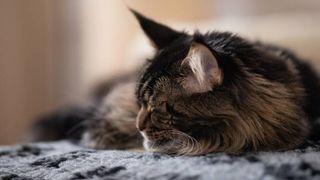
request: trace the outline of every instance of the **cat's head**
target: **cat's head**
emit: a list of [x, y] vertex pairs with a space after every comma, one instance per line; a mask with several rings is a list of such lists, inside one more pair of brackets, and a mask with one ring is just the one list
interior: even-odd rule
[[[283, 63], [270, 53], [264, 53], [261, 48], [233, 34], [224, 32], [214, 32], [203, 34], [196, 32], [192, 34], [177, 31], [143, 16], [137, 12], [133, 11], [145, 33], [151, 41], [156, 50], [154, 58], [147, 62], [137, 84], [136, 94], [141, 108], [137, 118], [137, 127], [144, 138], [144, 147], [148, 150], [159, 152], [178, 154], [199, 154], [222, 151], [233, 152], [240, 152], [246, 150], [258, 150], [287, 149], [299, 144], [306, 133], [306, 127], [303, 113], [297, 105], [301, 99], [303, 93], [297, 79], [294, 75], [295, 71]], [[281, 127], [283, 122], [286, 127]]]

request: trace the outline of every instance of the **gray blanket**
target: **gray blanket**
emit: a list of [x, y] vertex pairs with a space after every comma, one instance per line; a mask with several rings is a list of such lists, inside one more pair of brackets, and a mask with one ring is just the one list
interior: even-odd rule
[[147, 153], [113, 150], [97, 150], [87, 149], [77, 146], [65, 141], [59, 142], [18, 145], [11, 147], [0, 147], [0, 179], [52, 179], [56, 180], [69, 179], [150, 179], [178, 179], [191, 180], [195, 179], [222, 180], [234, 179], [247, 180], [256, 180], [261, 179], [265, 180], [280, 179], [320, 179], [320, 143], [309, 143], [299, 149], [285, 152], [271, 152], [249, 153], [234, 155], [220, 153], [194, 157], [186, 156], [175, 156]]

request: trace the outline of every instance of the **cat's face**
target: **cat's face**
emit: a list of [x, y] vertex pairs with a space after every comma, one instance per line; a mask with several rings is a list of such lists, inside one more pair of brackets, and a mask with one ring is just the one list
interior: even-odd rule
[[[196, 43], [185, 37], [173, 45], [158, 53], [149, 65], [147, 65], [139, 83], [137, 95], [141, 105], [141, 108], [137, 118], [137, 126], [144, 138], [144, 147], [149, 150], [168, 153], [183, 154], [197, 154], [202, 153], [199, 140], [202, 144], [206, 144], [210, 135], [210, 131], [220, 123], [210, 119], [208, 112], [213, 110], [203, 107], [211, 96], [210, 94], [213, 87], [220, 84], [223, 78], [223, 72], [218, 66], [216, 59], [208, 48], [200, 43]], [[193, 61], [201, 61], [201, 65], [197, 63]], [[205, 76], [208, 72], [211, 76]], [[217, 111], [222, 110], [217, 107]]]
[[[279, 78], [272, 83], [271, 79], [280, 76], [290, 79], [290, 69], [269, 57], [266, 67], [277, 65], [272, 76], [262, 76], [257, 73], [264, 72], [263, 66], [251, 60], [257, 57], [264, 58], [265, 54], [259, 54], [259, 50], [254, 48], [244, 40], [229, 33], [220, 33], [216, 32], [204, 35], [197, 33], [190, 35], [183, 32], [178, 32], [144, 17], [134, 11], [144, 31], [151, 40], [157, 50], [155, 57], [146, 64], [137, 86], [136, 94], [141, 107], [137, 119], [137, 127], [144, 138], [144, 147], [148, 150], [176, 154], [200, 154], [223, 151], [232, 152], [239, 152], [245, 150], [257, 150], [286, 149], [300, 143], [301, 138], [297, 136], [305, 136], [306, 125], [301, 121], [292, 121], [298, 118], [304, 119], [302, 111], [296, 106], [294, 96], [293, 98], [287, 88]], [[287, 86], [295, 91], [299, 91], [300, 87], [294, 83]], [[283, 129], [279, 128], [280, 121], [285, 121], [287, 127]], [[287, 119], [278, 119], [280, 114], [285, 114]], [[256, 72], [249, 70], [251, 66], [257, 66]], [[297, 134], [295, 138], [288, 137], [289, 134]], [[280, 103], [284, 107], [275, 107]], [[288, 130], [291, 125], [293, 129]]]

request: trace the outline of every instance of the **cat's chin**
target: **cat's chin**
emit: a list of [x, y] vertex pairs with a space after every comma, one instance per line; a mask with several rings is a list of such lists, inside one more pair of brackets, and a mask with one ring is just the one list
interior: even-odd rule
[[143, 137], [143, 146], [146, 151], [153, 152], [161, 153], [172, 154], [176, 154], [171, 152], [169, 152], [168, 146], [169, 141], [167, 140], [153, 140], [152, 142], [144, 132], [140, 132], [140, 133]]
[[167, 144], [157, 142], [153, 142], [148, 140], [145, 140], [144, 139], [143, 144], [145, 150], [150, 152], [157, 153], [173, 155], [186, 155], [191, 156], [204, 154], [193, 150], [192, 148], [184, 147], [182, 147], [178, 145], [174, 145], [170, 142], [165, 143]]
[[[143, 146], [146, 151], [153, 152], [166, 153], [164, 152], [163, 151], [160, 144], [156, 142], [152, 141], [150, 141], [145, 135], [143, 141]], [[162, 146], [164, 146], [163, 144]]]
[[178, 152], [168, 148], [165, 144], [162, 143], [162, 144], [158, 142], [154, 142], [147, 139], [144, 139], [143, 142], [143, 146], [146, 151], [158, 153], [173, 154], [177, 154]]
[[167, 154], [174, 155], [200, 155], [205, 153], [201, 148], [199, 143], [191, 143], [195, 141], [190, 141], [190, 139], [186, 139], [185, 136], [170, 136], [159, 138], [159, 137], [155, 139], [156, 138], [149, 137], [145, 132], [141, 131], [140, 132], [141, 136], [142, 134], [143, 140], [143, 146], [145, 150], [151, 152]]
[[164, 140], [152, 141], [148, 140], [148, 138], [144, 138], [143, 142], [143, 146], [145, 150], [150, 152], [167, 154], [174, 155], [197, 155], [197, 153], [194, 153], [191, 148], [186, 147], [182, 147], [177, 144], [173, 142], [168, 140]]

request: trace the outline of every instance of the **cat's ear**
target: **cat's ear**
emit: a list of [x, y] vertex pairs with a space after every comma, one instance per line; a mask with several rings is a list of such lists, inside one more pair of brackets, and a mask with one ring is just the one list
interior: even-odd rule
[[184, 76], [185, 76], [182, 81], [182, 85], [185, 90], [189, 93], [201, 93], [210, 91], [216, 86], [221, 84], [223, 77], [223, 73], [221, 69], [218, 64], [217, 60], [213, 53], [204, 45], [199, 43], [192, 43], [192, 44], [186, 57], [182, 62], [181, 67], [183, 69], [187, 72]]
[[169, 28], [171, 27], [166, 26], [146, 17], [134, 10], [130, 9], [135, 16], [144, 32], [152, 42], [157, 49], [161, 49], [167, 46], [171, 43], [177, 38], [184, 34]]

